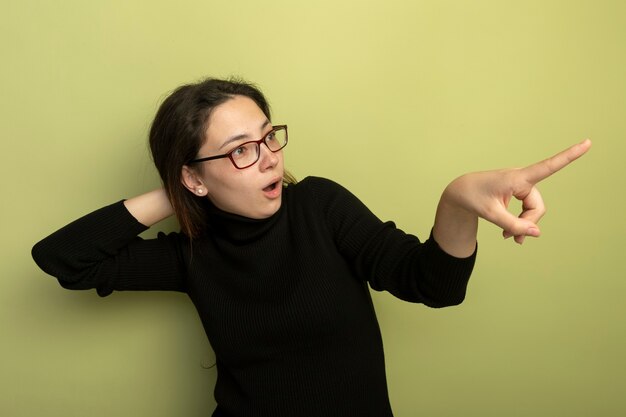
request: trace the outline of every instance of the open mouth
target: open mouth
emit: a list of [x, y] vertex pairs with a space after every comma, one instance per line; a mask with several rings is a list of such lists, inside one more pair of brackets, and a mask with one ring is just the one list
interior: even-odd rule
[[279, 181], [277, 181], [273, 183], [264, 188], [263, 191], [267, 192], [272, 191], [278, 187]]

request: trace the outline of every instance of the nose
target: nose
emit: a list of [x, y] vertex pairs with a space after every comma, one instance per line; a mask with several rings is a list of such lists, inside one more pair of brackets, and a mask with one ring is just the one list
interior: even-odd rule
[[259, 150], [260, 154], [259, 159], [260, 157], [260, 166], [262, 170], [268, 169], [277, 165], [280, 157], [278, 154], [283, 151], [272, 152], [266, 144], [262, 143]]

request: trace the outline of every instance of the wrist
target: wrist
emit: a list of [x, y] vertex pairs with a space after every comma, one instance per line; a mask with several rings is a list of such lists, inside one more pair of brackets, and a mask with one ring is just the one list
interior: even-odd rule
[[158, 222], [174, 214], [174, 211], [164, 189], [157, 189], [127, 200], [124, 203], [129, 212], [141, 223], [149, 227]]
[[448, 253], [457, 257], [466, 257], [471, 255], [475, 249], [478, 224], [478, 216], [467, 208], [463, 203], [461, 188], [461, 177], [451, 183], [443, 192], [438, 205], [435, 218], [435, 223], [433, 227], [433, 236], [441, 248]]

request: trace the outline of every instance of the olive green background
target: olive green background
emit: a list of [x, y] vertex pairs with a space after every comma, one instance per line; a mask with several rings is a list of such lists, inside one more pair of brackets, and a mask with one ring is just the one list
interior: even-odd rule
[[[540, 185], [549, 211], [541, 223], [543, 236], [520, 245], [501, 238], [499, 229], [482, 221], [479, 236], [479, 256], [466, 301], [459, 307], [433, 311], [377, 292], [374, 297], [385, 342], [390, 396], [396, 416], [623, 416], [626, 412], [626, 314], [625, 219], [626, 3], [618, 0], [445, 1], [189, 1], [136, 0], [62, 1], [2, 0], [0, 19], [1, 252], [0, 289], [0, 416], [208, 416], [213, 408], [214, 357], [191, 303], [180, 293], [117, 293], [103, 300], [93, 292], [68, 292], [34, 266], [29, 250], [36, 241], [87, 211], [159, 186], [146, 146], [147, 129], [159, 103], [175, 86], [207, 76], [240, 75], [259, 84], [272, 102], [275, 122], [289, 124], [291, 141], [285, 152], [287, 166], [298, 178], [314, 175], [330, 177], [354, 191], [376, 214], [425, 239], [429, 233], [439, 195], [448, 182], [465, 172], [531, 164], [589, 136], [595, 141], [591, 153]], [[150, 230], [175, 229], [171, 221]]]

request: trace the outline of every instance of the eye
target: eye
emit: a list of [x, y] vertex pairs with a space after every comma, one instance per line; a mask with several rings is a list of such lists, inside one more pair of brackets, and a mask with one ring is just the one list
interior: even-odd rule
[[231, 154], [234, 158], [238, 158], [242, 156], [246, 153], [247, 149], [248, 148], [244, 145], [237, 148], [232, 151]]
[[266, 136], [265, 140], [268, 141], [274, 141], [276, 139], [276, 135], [275, 131], [272, 131]]

